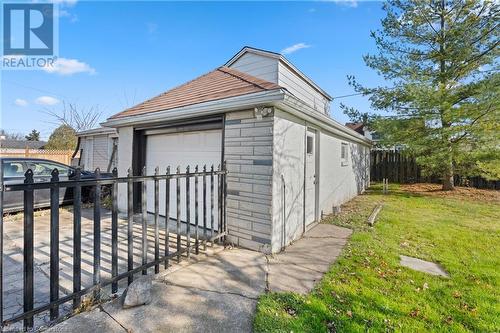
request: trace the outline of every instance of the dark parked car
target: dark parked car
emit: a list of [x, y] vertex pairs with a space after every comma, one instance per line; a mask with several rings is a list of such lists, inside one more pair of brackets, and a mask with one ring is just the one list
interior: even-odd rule
[[[44, 159], [26, 158], [0, 158], [0, 161], [3, 165], [3, 179], [5, 185], [22, 184], [25, 178], [25, 172], [29, 169], [33, 170], [34, 182], [50, 182], [51, 178], [51, 174], [54, 169], [58, 169], [59, 173], [59, 180], [63, 181], [75, 179], [76, 172], [75, 168], [56, 162]], [[13, 212], [23, 210], [23, 191], [8, 191], [4, 193], [3, 207], [5, 212]], [[35, 208], [42, 208], [50, 206], [50, 189], [34, 190], [34, 200]], [[71, 204], [73, 200], [73, 189], [60, 187], [60, 204]], [[82, 187], [82, 201], [86, 202], [91, 200], [93, 191], [93, 187]], [[95, 178], [95, 173], [81, 170], [81, 179], [91, 179]], [[111, 177], [111, 173], [102, 173], [101, 178]]]

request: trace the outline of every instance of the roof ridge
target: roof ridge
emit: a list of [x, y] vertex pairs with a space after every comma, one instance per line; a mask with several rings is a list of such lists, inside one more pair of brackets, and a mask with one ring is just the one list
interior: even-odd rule
[[178, 89], [192, 82], [208, 75], [218, 70], [218, 68], [215, 69], [210, 71], [197, 77], [190, 80], [174, 87], [167, 90], [161, 93], [132, 106], [122, 111], [115, 114], [110, 117], [111, 118], [128, 110], [145, 104], [152, 100], [164, 95], [173, 90]]
[[268, 90], [268, 89], [261, 85], [255, 82], [253, 82], [231, 72], [232, 71], [241, 73], [247, 75], [251, 76], [251, 75], [241, 72], [238, 71], [225, 66], [222, 66], [217, 69], [225, 73], [241, 80], [248, 83], [253, 85], [263, 90]]

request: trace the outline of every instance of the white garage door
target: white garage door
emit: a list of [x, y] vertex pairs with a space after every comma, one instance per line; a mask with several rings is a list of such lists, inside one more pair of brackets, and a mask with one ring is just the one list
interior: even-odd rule
[[[160, 173], [165, 173], [167, 166], [170, 166], [170, 172], [175, 174], [177, 166], [180, 166], [181, 173], [185, 172], [189, 164], [192, 173], [198, 164], [200, 172], [205, 164], [209, 171], [211, 164], [216, 168], [221, 163], [222, 145], [222, 130], [206, 130], [200, 131], [166, 134], [151, 135], [147, 137], [146, 152], [146, 167], [148, 175], [154, 174], [155, 167], [159, 167]], [[170, 210], [169, 214], [171, 218], [176, 218], [176, 180], [170, 180]], [[186, 221], [186, 184], [184, 179], [180, 179], [181, 195], [181, 217], [182, 221]], [[195, 185], [194, 177], [191, 177], [190, 186], [191, 223], [195, 224]], [[154, 212], [154, 184], [151, 182], [147, 184], [147, 206], [149, 212]], [[159, 202], [160, 214], [165, 216], [165, 181], [160, 181]], [[199, 224], [202, 225], [202, 204], [203, 200], [202, 177], [199, 177]], [[206, 178], [207, 189], [207, 223], [210, 227], [210, 212], [208, 211], [210, 207], [210, 176]], [[214, 186], [214, 207], [217, 207], [217, 177], [215, 177]], [[215, 208], [214, 216], [215, 226], [217, 224], [218, 215]]]

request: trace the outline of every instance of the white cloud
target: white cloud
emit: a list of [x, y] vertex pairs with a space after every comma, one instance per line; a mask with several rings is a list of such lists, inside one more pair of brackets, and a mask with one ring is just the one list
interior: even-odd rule
[[58, 58], [53, 64], [52, 66], [47, 65], [44, 69], [47, 73], [53, 73], [63, 75], [71, 75], [79, 73], [84, 73], [95, 74], [96, 70], [86, 63], [80, 61], [76, 59]]
[[60, 102], [58, 99], [50, 96], [39, 96], [35, 101], [36, 104], [49, 106], [57, 104]]
[[295, 52], [301, 49], [303, 49], [311, 47], [312, 46], [305, 43], [298, 43], [291, 46], [287, 47], [280, 52], [283, 54], [290, 54]]
[[52, 3], [62, 5], [70, 6], [74, 6], [78, 1], [79, 0], [52, 0]]
[[15, 102], [15, 105], [19, 106], [24, 107], [28, 105], [28, 102], [26, 100], [18, 98], [19, 99], [15, 99], [14, 104]]
[[339, 5], [340, 5], [352, 8], [356, 8], [358, 5], [358, 1], [356, 0], [333, 0], [333, 2]]
[[78, 19], [77, 15], [73, 14], [66, 10], [61, 9], [61, 10], [58, 11], [58, 15], [61, 19], [63, 17], [68, 18], [68, 20], [72, 23], [74, 23], [78, 21]]

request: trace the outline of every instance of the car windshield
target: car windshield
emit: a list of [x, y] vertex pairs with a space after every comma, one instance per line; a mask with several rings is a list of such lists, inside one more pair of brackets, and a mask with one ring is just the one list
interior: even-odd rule
[[3, 164], [4, 177], [24, 177], [24, 175], [25, 171], [22, 163], [18, 161], [4, 161]]
[[55, 163], [45, 162], [34, 162], [30, 163], [30, 168], [32, 168], [34, 176], [51, 176], [51, 174], [54, 169], [58, 169], [60, 177], [61, 176], [66, 176], [68, 175], [71, 168], [67, 166]]

